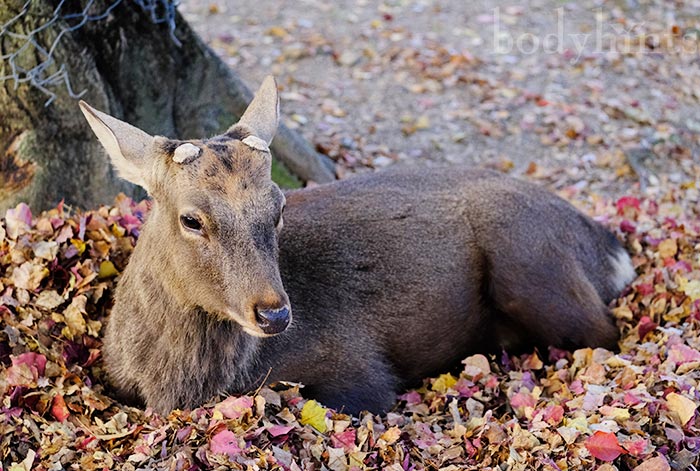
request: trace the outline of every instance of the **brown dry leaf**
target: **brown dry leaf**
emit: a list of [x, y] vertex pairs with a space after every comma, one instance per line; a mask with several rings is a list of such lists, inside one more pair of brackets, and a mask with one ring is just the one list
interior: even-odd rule
[[633, 471], [670, 471], [671, 468], [666, 458], [660, 455], [646, 460], [634, 468]]
[[86, 296], [81, 295], [74, 298], [70, 304], [63, 313], [70, 338], [73, 338], [79, 335], [86, 333], [87, 329], [87, 325], [84, 317], [87, 300]]

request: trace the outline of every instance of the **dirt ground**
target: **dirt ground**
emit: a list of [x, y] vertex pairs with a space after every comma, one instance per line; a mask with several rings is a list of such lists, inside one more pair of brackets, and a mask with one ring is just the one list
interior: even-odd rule
[[198, 32], [254, 89], [266, 74], [274, 74], [283, 88], [282, 109], [285, 120], [337, 161], [339, 176], [368, 167], [383, 167], [398, 161], [408, 164], [426, 165], [441, 162], [489, 166], [513, 173], [545, 178], [554, 187], [575, 189], [587, 185], [613, 197], [638, 184], [653, 188], [668, 180], [675, 183], [698, 180], [698, 152], [700, 73], [698, 58], [699, 2], [630, 1], [624, 2], [566, 2], [535, 0], [516, 5], [502, 1], [417, 0], [375, 1], [199, 1], [184, 1], [180, 9]]

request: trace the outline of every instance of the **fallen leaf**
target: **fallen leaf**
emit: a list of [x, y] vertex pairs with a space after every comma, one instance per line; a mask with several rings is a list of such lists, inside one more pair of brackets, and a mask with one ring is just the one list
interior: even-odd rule
[[681, 277], [679, 281], [679, 289], [689, 296], [692, 301], [700, 300], [700, 280], [693, 280], [689, 281]]
[[47, 362], [47, 358], [42, 354], [37, 353], [33, 352], [27, 352], [12, 358], [12, 366], [26, 365], [30, 367], [34, 373], [37, 378], [44, 375], [46, 367]]
[[41, 264], [36, 263], [32, 261], [28, 261], [14, 269], [10, 278], [14, 286], [31, 291], [38, 289], [42, 281], [50, 272]]
[[304, 405], [301, 412], [301, 418], [300, 422], [304, 425], [310, 425], [318, 431], [324, 434], [327, 430], [326, 415], [329, 410], [322, 406], [316, 400], [309, 400]]
[[106, 260], [101, 262], [98, 274], [98, 278], [101, 279], [110, 278], [119, 274], [115, 267], [112, 261]]
[[238, 443], [238, 439], [232, 431], [228, 430], [225, 430], [218, 433], [211, 438], [210, 445], [210, 450], [214, 453], [227, 455], [231, 459], [240, 454], [241, 450]]
[[591, 454], [594, 457], [603, 461], [612, 461], [626, 452], [620, 445], [615, 434], [607, 432], [597, 431], [585, 441], [585, 446]]
[[7, 209], [5, 217], [5, 224], [7, 237], [14, 240], [21, 234], [29, 230], [32, 224], [32, 214], [29, 206], [25, 203], [19, 203], [15, 208]]
[[439, 376], [433, 383], [431, 387], [432, 390], [441, 393], [445, 393], [449, 389], [453, 387], [457, 383], [457, 379], [452, 374], [447, 373]]
[[384, 432], [379, 438], [383, 440], [389, 445], [395, 444], [399, 438], [401, 434], [401, 430], [397, 427], [392, 427]]
[[697, 404], [693, 401], [682, 395], [672, 392], [667, 395], [666, 398], [667, 405], [669, 409], [677, 414], [680, 419], [680, 425], [686, 425], [693, 417], [697, 408]]
[[52, 400], [51, 413], [59, 422], [63, 422], [71, 415], [67, 407], [64, 399], [61, 394], [57, 394]]
[[294, 429], [294, 426], [272, 425], [266, 428], [267, 432], [272, 436], [275, 437], [287, 435], [291, 431]]
[[658, 252], [661, 258], [667, 258], [675, 256], [678, 250], [677, 244], [675, 240], [671, 238], [664, 240], [659, 244], [658, 248]]
[[65, 301], [63, 297], [58, 294], [55, 290], [46, 290], [42, 291], [34, 302], [35, 306], [48, 310], [52, 310], [61, 305]]
[[54, 241], [40, 241], [34, 244], [33, 250], [36, 257], [49, 261], [55, 259], [58, 253], [58, 244]]
[[347, 452], [353, 452], [356, 448], [356, 430], [353, 428], [349, 428], [341, 433], [336, 433], [331, 436], [331, 440], [335, 448], [343, 448]]
[[87, 325], [84, 316], [86, 307], [87, 299], [84, 295], [74, 297], [69, 306], [65, 310], [63, 314], [65, 318], [65, 322], [69, 332], [70, 338], [74, 338], [85, 333], [87, 330]]
[[227, 398], [216, 405], [214, 410], [221, 412], [223, 416], [229, 419], [237, 419], [247, 412], [250, 412], [254, 402], [250, 396], [232, 397]]
[[638, 198], [631, 196], [626, 196], [621, 198], [616, 202], [617, 214], [623, 216], [630, 213], [630, 211], [635, 215], [640, 209], [640, 201]]
[[633, 471], [670, 471], [671, 467], [666, 459], [663, 455], [660, 455], [646, 460], [640, 464], [633, 468]]

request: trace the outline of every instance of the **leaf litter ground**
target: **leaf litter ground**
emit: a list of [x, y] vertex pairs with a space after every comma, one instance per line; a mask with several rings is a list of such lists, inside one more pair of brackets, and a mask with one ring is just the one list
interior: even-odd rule
[[24, 203], [7, 211], [0, 227], [0, 393], [0, 446], [3, 469], [14, 471], [73, 469], [235, 469], [334, 470], [387, 469], [391, 470], [534, 469], [633, 469], [641, 471], [684, 469], [697, 464], [700, 448], [700, 242], [699, 191], [693, 184], [657, 190], [653, 197], [626, 196], [614, 202], [578, 189], [564, 195], [617, 233], [632, 254], [638, 277], [611, 306], [621, 331], [620, 353], [601, 349], [553, 350], [522, 355], [470, 356], [457, 375], [445, 373], [402, 395], [393, 411], [384, 416], [365, 414], [354, 418], [305, 398], [298, 384], [262, 389], [242, 397], [228, 397], [191, 411], [175, 411], [166, 417], [117, 403], [110, 398], [100, 355], [101, 334], [111, 303], [112, 290], [136, 241], [149, 204], [119, 197], [113, 206], [75, 213], [62, 206], [35, 216]]
[[[611, 307], [621, 331], [620, 351], [592, 350], [535, 352], [525, 355], [473, 356], [464, 360], [460, 372], [427, 380], [421, 389], [406, 392], [388, 415], [351, 417], [303, 397], [303, 388], [293, 385], [227, 398], [192, 411], [175, 411], [167, 417], [119, 404], [109, 397], [100, 355], [102, 329], [110, 308], [113, 286], [126, 265], [149, 205], [119, 197], [113, 206], [77, 213], [61, 206], [36, 216], [24, 204], [8, 211], [0, 227], [0, 468], [14, 471], [60, 469], [304, 469], [473, 470], [578, 469], [658, 471], [699, 467], [700, 441], [700, 227], [697, 150], [700, 140], [697, 111], [699, 72], [695, 66], [698, 36], [693, 20], [698, 3], [650, 0], [631, 8], [620, 3], [602, 9], [593, 1], [558, 3], [535, 1], [527, 9], [509, 4], [450, 1], [332, 2], [203, 2], [193, 0], [182, 6], [187, 17], [224, 59], [253, 84], [270, 71], [280, 78], [286, 123], [298, 129], [337, 162], [338, 175], [399, 163], [428, 165], [435, 161], [486, 165], [537, 180], [560, 194], [616, 232], [633, 256], [638, 277]], [[489, 53], [497, 6], [502, 26], [512, 35], [529, 31], [556, 32], [555, 8], [563, 8], [568, 33], [587, 32], [600, 16], [615, 45], [601, 55], [589, 51], [573, 56], [571, 47], [555, 54]]]

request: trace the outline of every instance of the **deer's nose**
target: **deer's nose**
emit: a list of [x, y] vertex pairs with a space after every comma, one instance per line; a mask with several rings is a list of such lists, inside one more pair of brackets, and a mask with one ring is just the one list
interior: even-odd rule
[[291, 309], [286, 305], [280, 308], [265, 308], [256, 306], [255, 310], [258, 327], [266, 334], [271, 335], [277, 334], [283, 332], [289, 325], [291, 318]]

